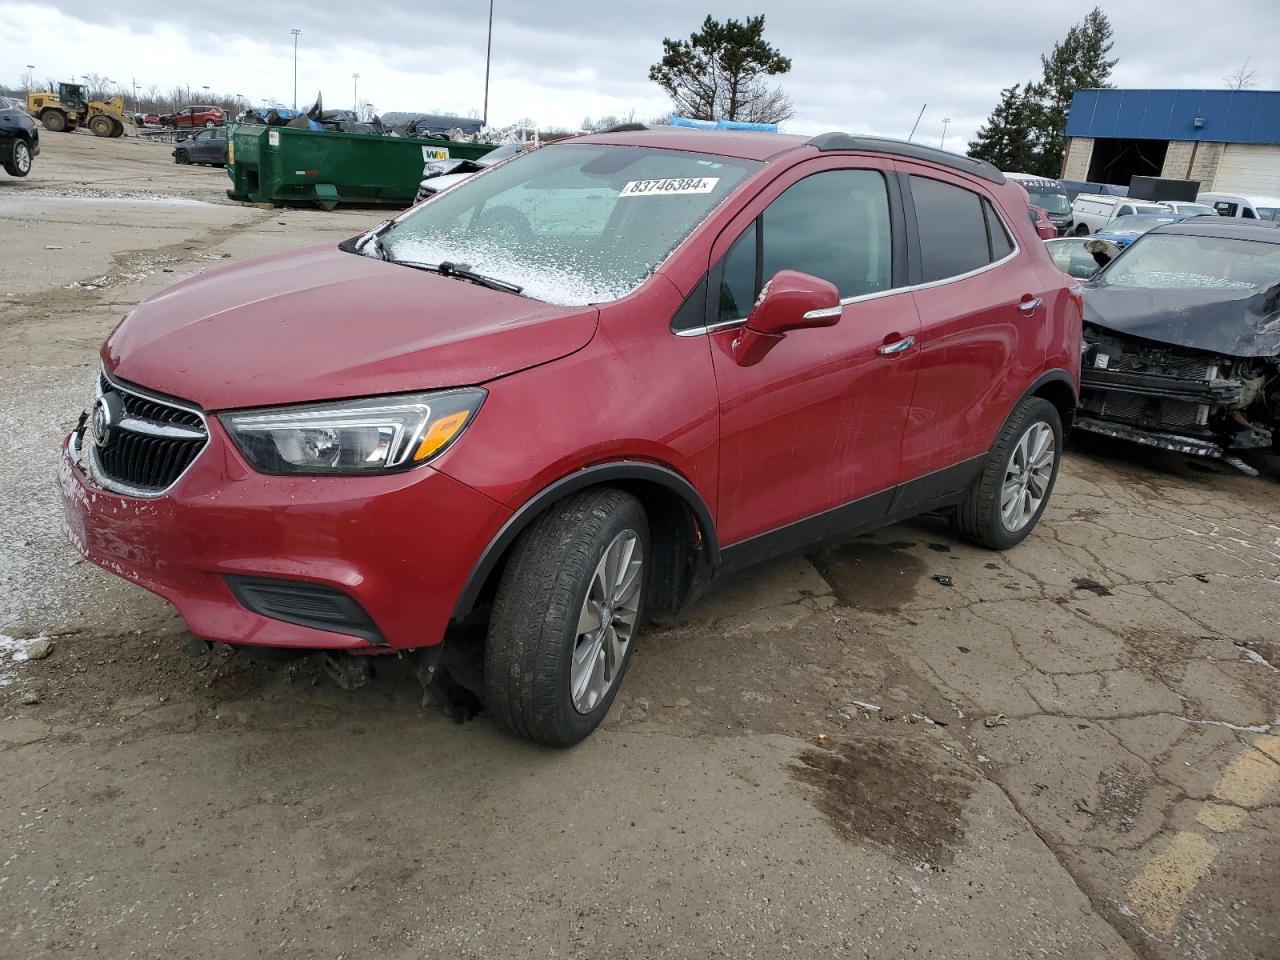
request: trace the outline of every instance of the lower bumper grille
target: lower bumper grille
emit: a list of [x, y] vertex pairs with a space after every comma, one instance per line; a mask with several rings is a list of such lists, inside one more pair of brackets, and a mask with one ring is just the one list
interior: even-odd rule
[[1151, 398], [1115, 392], [1106, 393], [1102, 411], [1104, 417], [1137, 422], [1148, 421], [1167, 428], [1181, 428], [1203, 425], [1205, 418], [1202, 406], [1184, 401]]
[[375, 645], [386, 644], [385, 639], [365, 610], [351, 597], [337, 589], [319, 584], [297, 581], [228, 575], [224, 578], [238, 602], [248, 609], [265, 617], [323, 630], [357, 636]]
[[108, 489], [135, 496], [158, 496], [171, 488], [195, 460], [208, 443], [208, 429], [204, 416], [198, 409], [127, 385], [103, 373], [100, 377], [93, 406], [88, 415], [80, 443], [95, 479]]

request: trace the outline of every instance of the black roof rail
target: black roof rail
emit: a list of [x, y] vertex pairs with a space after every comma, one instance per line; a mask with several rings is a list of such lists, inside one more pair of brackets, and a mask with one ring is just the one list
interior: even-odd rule
[[928, 161], [980, 177], [996, 184], [1006, 183], [1005, 175], [993, 164], [920, 144], [888, 138], [870, 136], [852, 135], [840, 132], [829, 132], [812, 138], [806, 142], [822, 151], [849, 151], [876, 152]]
[[605, 134], [640, 131], [650, 129], [648, 125], [642, 123], [632, 122], [620, 124], [595, 132]]

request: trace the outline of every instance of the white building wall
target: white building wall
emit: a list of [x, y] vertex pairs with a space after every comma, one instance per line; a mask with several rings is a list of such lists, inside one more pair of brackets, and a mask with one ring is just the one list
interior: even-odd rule
[[1218, 163], [1212, 185], [1212, 190], [1280, 197], [1280, 145], [1227, 144]]

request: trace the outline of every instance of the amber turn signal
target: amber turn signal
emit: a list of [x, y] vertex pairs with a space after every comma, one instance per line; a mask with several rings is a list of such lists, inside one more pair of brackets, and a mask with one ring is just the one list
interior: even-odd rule
[[440, 418], [431, 423], [413, 456], [413, 461], [421, 461], [428, 458], [448, 444], [462, 429], [470, 415], [470, 410], [462, 410]]

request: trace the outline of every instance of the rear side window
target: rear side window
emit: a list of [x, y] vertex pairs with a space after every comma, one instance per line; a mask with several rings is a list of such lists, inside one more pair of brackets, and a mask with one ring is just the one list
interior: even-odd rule
[[923, 282], [931, 282], [961, 275], [985, 266], [992, 261], [987, 222], [982, 205], [983, 198], [969, 190], [926, 178], [911, 175], [910, 183], [915, 209], [919, 235]]

